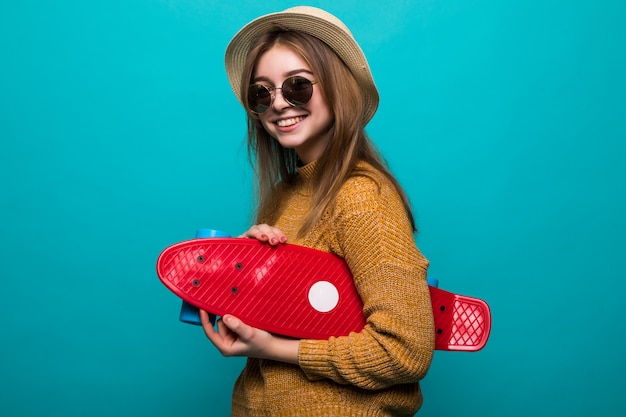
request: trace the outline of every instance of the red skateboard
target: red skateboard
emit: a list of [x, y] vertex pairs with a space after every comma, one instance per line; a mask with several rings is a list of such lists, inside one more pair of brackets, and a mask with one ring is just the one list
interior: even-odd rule
[[[186, 302], [217, 316], [232, 314], [248, 324], [270, 332], [298, 338], [324, 339], [360, 331], [365, 325], [361, 300], [354, 286], [351, 274], [345, 262], [339, 257], [322, 251], [290, 244], [271, 246], [253, 239], [235, 238], [190, 239], [173, 245], [161, 252], [157, 262], [157, 274], [164, 285]], [[437, 350], [476, 351], [483, 348], [489, 336], [491, 323], [489, 307], [483, 300], [454, 294], [429, 285], [435, 321], [435, 345]]]

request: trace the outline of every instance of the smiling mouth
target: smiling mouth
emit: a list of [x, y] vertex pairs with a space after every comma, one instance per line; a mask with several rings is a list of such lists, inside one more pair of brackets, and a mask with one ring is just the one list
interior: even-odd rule
[[304, 116], [300, 116], [291, 118], [286, 119], [282, 119], [275, 122], [280, 127], [287, 127], [292, 126], [298, 123], [304, 119]]

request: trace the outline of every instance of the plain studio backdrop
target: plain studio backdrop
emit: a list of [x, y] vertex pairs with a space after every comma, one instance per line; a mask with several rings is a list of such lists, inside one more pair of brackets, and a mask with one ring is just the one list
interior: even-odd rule
[[[229, 87], [222, 62], [226, 43], [241, 26], [253, 18], [299, 4], [293, 1], [211, 0], [19, 0], [0, 5], [0, 413], [3, 417], [228, 416], [232, 385], [245, 360], [221, 357], [198, 328], [178, 322], [180, 301], [159, 282], [154, 269], [158, 253], [169, 244], [192, 237], [197, 228], [208, 227], [238, 235], [251, 224], [251, 171], [244, 146], [245, 116]], [[624, 342], [626, 166], [626, 2], [619, 0], [535, 0], [512, 2], [497, 0], [437, 0], [403, 1], [332, 0], [311, 2], [339, 16], [352, 30], [367, 55], [381, 95], [380, 108], [367, 129], [411, 198], [420, 230], [416, 242], [431, 262], [430, 274], [440, 280], [440, 288], [485, 299], [492, 306], [493, 326], [490, 342], [480, 353], [438, 352], [422, 386], [426, 400], [419, 416], [619, 416], [626, 415]]]

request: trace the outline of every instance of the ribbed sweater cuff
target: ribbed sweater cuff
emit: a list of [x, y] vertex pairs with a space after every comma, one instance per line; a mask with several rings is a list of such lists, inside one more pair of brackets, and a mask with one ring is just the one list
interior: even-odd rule
[[328, 375], [333, 372], [330, 363], [326, 349], [329, 344], [325, 341], [319, 341], [306, 339], [300, 340], [298, 357], [300, 366], [309, 380], [318, 380], [324, 378], [324, 375]]

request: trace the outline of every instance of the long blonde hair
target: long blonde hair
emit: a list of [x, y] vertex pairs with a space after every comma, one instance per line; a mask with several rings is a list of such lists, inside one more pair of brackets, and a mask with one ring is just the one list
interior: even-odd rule
[[[332, 209], [332, 204], [341, 187], [350, 177], [363, 174], [356, 165], [361, 161], [368, 163], [388, 178], [396, 188], [403, 201], [407, 215], [415, 232], [416, 228], [408, 198], [397, 181], [390, 172], [381, 156], [365, 132], [363, 97], [355, 78], [340, 58], [324, 43], [316, 38], [300, 32], [277, 28], [259, 37], [252, 46], [245, 65], [240, 88], [242, 98], [248, 97], [248, 90], [254, 76], [255, 65], [263, 54], [277, 44], [291, 48], [305, 60], [314, 74], [322, 95], [335, 119], [329, 131], [330, 139], [326, 148], [316, 163], [314, 179], [314, 193], [312, 197], [312, 209], [298, 234], [301, 238], [318, 222], [327, 209]], [[274, 224], [281, 193], [296, 183], [298, 158], [294, 149], [283, 148], [278, 141], [271, 137], [263, 127], [257, 115], [248, 111], [248, 154], [254, 166], [259, 196], [256, 217], [256, 222]]]

